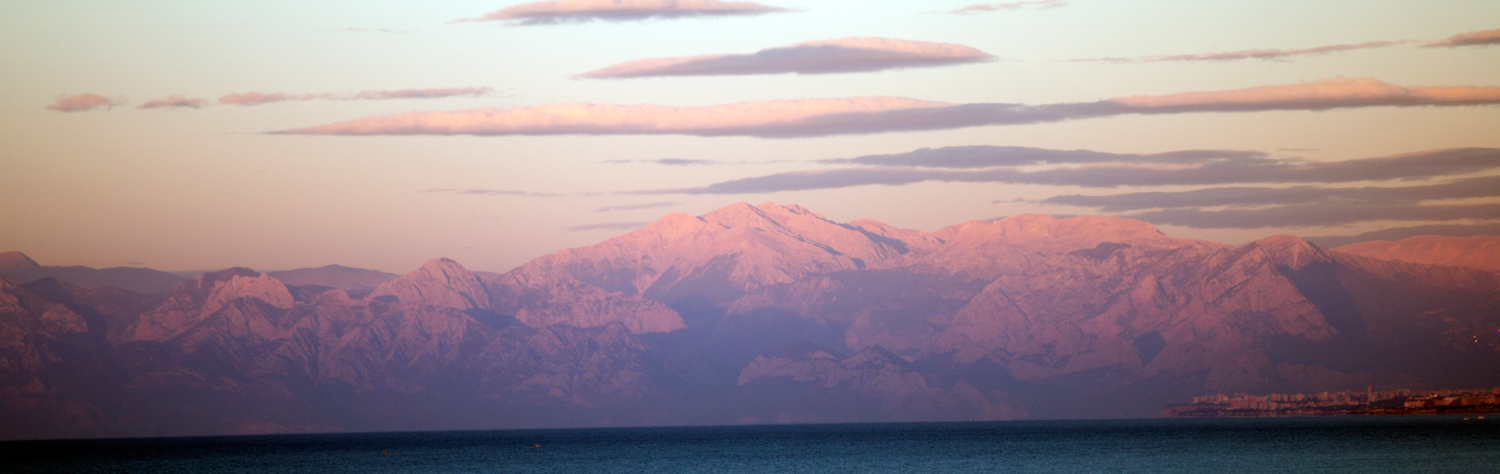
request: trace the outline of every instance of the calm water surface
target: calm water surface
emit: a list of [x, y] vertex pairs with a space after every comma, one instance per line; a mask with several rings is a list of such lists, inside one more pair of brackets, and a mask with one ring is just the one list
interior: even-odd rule
[[1338, 418], [1204, 419], [746, 426], [293, 435], [116, 440], [0, 442], [6, 472], [329, 472], [394, 473], [797, 472], [889, 473], [893, 472], [1077, 473], [1082, 472], [1133, 473], [1493, 473], [1500, 472], [1500, 417], [1465, 420], [1461, 417], [1346, 417]]

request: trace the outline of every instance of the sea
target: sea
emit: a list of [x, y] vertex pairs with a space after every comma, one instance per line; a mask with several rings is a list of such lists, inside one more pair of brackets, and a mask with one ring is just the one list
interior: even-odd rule
[[133, 439], [15, 441], [0, 443], [3, 472], [258, 473], [682, 473], [1165, 473], [1500, 473], [1500, 417], [1416, 416], [1306, 418], [1193, 419], [774, 425], [315, 434]]

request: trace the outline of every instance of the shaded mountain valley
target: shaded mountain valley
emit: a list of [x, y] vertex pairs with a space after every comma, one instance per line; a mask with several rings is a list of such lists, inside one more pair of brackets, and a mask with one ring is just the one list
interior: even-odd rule
[[401, 276], [337, 266], [268, 273], [238, 267], [187, 278], [153, 270], [42, 266], [15, 251], [0, 257], [0, 438], [163, 436], [295, 432], [482, 429], [575, 426], [1155, 417], [1163, 406], [1207, 394], [1490, 387], [1500, 383], [1500, 273], [1461, 266], [1464, 260], [1494, 262], [1493, 255], [1455, 258], [1453, 247], [1422, 261], [1423, 245], [1401, 246], [1401, 262], [1330, 250], [1292, 236], [1274, 236], [1241, 246], [1168, 237], [1146, 223], [1117, 217], [1020, 215], [994, 221], [971, 221], [928, 233], [866, 220], [836, 223], [799, 206], [737, 204], [697, 216], [675, 214], [598, 244], [542, 256], [503, 274], [475, 272], [441, 257]]

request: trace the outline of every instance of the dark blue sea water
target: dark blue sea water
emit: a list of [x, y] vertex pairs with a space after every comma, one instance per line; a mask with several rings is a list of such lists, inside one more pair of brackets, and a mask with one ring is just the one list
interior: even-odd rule
[[1115, 420], [634, 428], [294, 435], [148, 439], [0, 442], [4, 472], [322, 472], [399, 473], [792, 472], [881, 473], [894, 472], [1078, 473], [1500, 473], [1500, 418], [1466, 420], [1461, 417], [1343, 417], [1337, 418]]

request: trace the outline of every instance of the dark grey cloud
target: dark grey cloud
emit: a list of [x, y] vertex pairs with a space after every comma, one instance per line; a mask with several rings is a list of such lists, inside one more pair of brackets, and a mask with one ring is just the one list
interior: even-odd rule
[[1491, 220], [1500, 219], [1500, 204], [1424, 205], [1420, 204], [1378, 205], [1315, 204], [1261, 209], [1242, 209], [1210, 210], [1182, 208], [1121, 215], [1129, 218], [1138, 219], [1160, 225], [1174, 225], [1196, 228], [1223, 228], [1246, 229], [1273, 227], [1298, 227], [1335, 225], [1374, 221], [1428, 221]]
[[1430, 185], [1395, 187], [1365, 187], [1335, 188], [1316, 186], [1299, 186], [1283, 188], [1248, 187], [1220, 187], [1178, 192], [1146, 192], [1104, 195], [1066, 195], [1041, 199], [1039, 203], [1092, 207], [1104, 212], [1118, 212], [1165, 208], [1188, 208], [1230, 206], [1283, 206], [1309, 204], [1373, 205], [1405, 205], [1424, 201], [1491, 197], [1500, 196], [1500, 176], [1488, 176]]
[[1452, 36], [1443, 40], [1426, 44], [1424, 47], [1450, 47], [1473, 46], [1500, 45], [1500, 29], [1494, 29], [1490, 30], [1476, 31]]
[[655, 202], [628, 204], [609, 206], [595, 209], [596, 212], [609, 212], [635, 210], [655, 209], [669, 207], [677, 205], [677, 202], [672, 202], [661, 201]]
[[1201, 61], [1230, 61], [1251, 59], [1268, 60], [1277, 60], [1297, 56], [1323, 54], [1363, 49], [1381, 48], [1408, 43], [1407, 41], [1373, 41], [1363, 43], [1330, 45], [1300, 49], [1256, 49], [1210, 53], [1146, 56], [1138, 57], [1107, 57], [1076, 60], [1081, 61], [1114, 62], [1118, 63], [1135, 62], [1178, 62]]
[[1304, 239], [1329, 248], [1356, 243], [1377, 240], [1394, 241], [1420, 235], [1433, 235], [1462, 237], [1475, 236], [1500, 235], [1500, 223], [1488, 223], [1484, 224], [1443, 224], [1390, 228], [1353, 235], [1345, 236], [1324, 236], [1304, 237]]
[[1233, 158], [1264, 158], [1264, 153], [1252, 151], [1216, 150], [1190, 150], [1151, 154], [1127, 154], [1109, 153], [1086, 150], [1061, 150], [1008, 146], [956, 146], [933, 149], [928, 148], [897, 154], [869, 155], [851, 158], [821, 160], [822, 163], [879, 166], [898, 166], [965, 169], [1048, 164], [1072, 164], [1114, 162], [1153, 163], [1196, 163]]
[[749, 54], [727, 54], [634, 60], [577, 75], [576, 78], [607, 79], [676, 76], [754, 75], [791, 73], [800, 74], [822, 74], [879, 71], [891, 69], [953, 65], [993, 61], [994, 56], [974, 48], [957, 44], [878, 38], [839, 38], [765, 49]]
[[574, 231], [611, 230], [633, 230], [652, 223], [648, 222], [610, 222], [582, 225], [570, 227], [567, 230]]
[[[641, 191], [645, 194], [738, 194], [839, 188], [874, 184], [902, 185], [928, 181], [957, 182], [986, 182], [1097, 187], [1184, 185], [1216, 185], [1254, 183], [1341, 183], [1364, 181], [1406, 180], [1457, 175], [1500, 168], [1500, 149], [1476, 148], [1441, 150], [1385, 157], [1328, 162], [1270, 158], [1255, 152], [1223, 151], [1188, 151], [1147, 155], [1101, 153], [1084, 150], [1063, 151], [1014, 147], [956, 147], [920, 150], [898, 155], [875, 155], [834, 161], [843, 163], [903, 165], [828, 169], [771, 174], [715, 183], [703, 187]], [[1015, 167], [1043, 163], [1082, 164], [1086, 166], [1027, 171]], [[1162, 166], [1128, 167], [1141, 164]], [[978, 168], [993, 163], [1001, 166]]]

